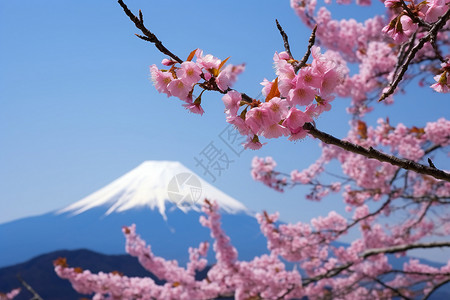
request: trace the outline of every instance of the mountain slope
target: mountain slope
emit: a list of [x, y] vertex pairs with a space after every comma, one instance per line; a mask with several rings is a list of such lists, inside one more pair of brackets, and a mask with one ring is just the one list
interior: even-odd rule
[[145, 207], [149, 207], [152, 210], [157, 209], [165, 218], [166, 203], [171, 201], [181, 205], [178, 207], [184, 211], [193, 209], [198, 211], [198, 205], [206, 198], [213, 199], [218, 202], [221, 209], [228, 213], [234, 213], [247, 211], [246, 207], [238, 201], [222, 192], [209, 184], [189, 169], [178, 162], [168, 161], [146, 161], [134, 169], [99, 190], [59, 211], [59, 213], [71, 212], [74, 216], [96, 207], [109, 207], [105, 214], [108, 215], [114, 212], [123, 212], [127, 210]]
[[[0, 225], [0, 242], [1, 246], [0, 267], [14, 264], [44, 253], [61, 249], [71, 249], [86, 248], [109, 254], [118, 254], [125, 253], [125, 239], [120, 228], [136, 223], [139, 234], [149, 243], [156, 254], [169, 259], [176, 259], [183, 263], [188, 259], [188, 247], [197, 247], [199, 243], [206, 240], [211, 241], [209, 229], [202, 227], [198, 221], [200, 213], [193, 211], [185, 213], [179, 210], [175, 210], [167, 212], [168, 220], [164, 219], [159, 212], [146, 209], [128, 211], [124, 213], [116, 213], [105, 217], [103, 208], [96, 208], [77, 216], [59, 215], [51, 213], [40, 216], [27, 218]], [[241, 258], [248, 259], [258, 254], [266, 252], [266, 240], [259, 230], [256, 219], [246, 214], [223, 214], [223, 227], [240, 253]]]
[[[161, 284], [152, 274], [147, 271], [138, 263], [137, 259], [128, 255], [106, 255], [83, 249], [70, 251], [64, 250], [53, 252], [36, 257], [24, 263], [0, 269], [0, 291], [8, 291], [21, 285], [16, 276], [18, 273], [43, 299], [47, 300], [58, 299], [77, 300], [86, 295], [79, 294], [74, 290], [69, 282], [58, 277], [54, 271], [53, 261], [60, 257], [66, 257], [69, 264], [96, 272], [107, 272], [118, 271], [127, 276], [144, 277], [151, 277]], [[27, 290], [23, 289], [16, 299], [19, 300], [26, 299], [30, 299], [32, 295]]]

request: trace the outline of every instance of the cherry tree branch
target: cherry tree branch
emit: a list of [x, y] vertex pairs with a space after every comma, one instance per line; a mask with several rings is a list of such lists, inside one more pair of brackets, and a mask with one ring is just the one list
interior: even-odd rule
[[282, 37], [284, 44], [285, 50], [289, 55], [290, 58], [293, 59], [293, 56], [291, 52], [290, 47], [288, 40], [288, 36], [287, 35], [279, 23], [277, 19], [275, 20], [276, 24], [279, 31]]
[[367, 250], [360, 255], [360, 257], [365, 258], [375, 255], [384, 253], [383, 254], [403, 252], [409, 250], [423, 248], [431, 248], [446, 247], [450, 247], [450, 242], [431, 242], [429, 243], [421, 243], [413, 244], [401, 245], [383, 248], [379, 248], [371, 249]]
[[377, 278], [371, 278], [375, 281], [384, 287], [390, 290], [395, 293], [394, 296], [397, 295], [401, 297], [403, 299], [405, 299], [408, 300], [412, 298], [407, 297], [401, 293], [399, 289], [393, 287], [385, 283], [381, 280]]
[[433, 292], [434, 292], [440, 287], [444, 285], [449, 282], [450, 282], [450, 278], [447, 279], [434, 286], [422, 299], [425, 300], [429, 298]]
[[[401, 252], [414, 249], [425, 248], [450, 247], [450, 242], [432, 242], [430, 243], [423, 243], [403, 245], [389, 247], [383, 248], [379, 248], [371, 249], [367, 250], [360, 255], [361, 258], [364, 259], [371, 256], [379, 254], [389, 254]], [[349, 269], [350, 267], [354, 265], [354, 262], [350, 262], [331, 269], [322, 274], [309, 278], [305, 278], [303, 281], [303, 285], [306, 286], [314, 282], [316, 282], [322, 279], [335, 277], [344, 271]], [[440, 275], [439, 273], [435, 275]]]
[[18, 273], [17, 278], [21, 283], [33, 296], [31, 299], [32, 300], [43, 300], [42, 297], [28, 284]]
[[432, 176], [432, 177], [450, 182], [450, 174], [441, 170], [437, 169], [405, 159], [401, 159], [392, 155], [388, 155], [377, 150], [371, 147], [367, 148], [361, 146], [347, 141], [341, 140], [333, 136], [319, 130], [315, 128], [313, 124], [309, 123], [304, 123], [303, 129], [308, 131], [309, 134], [325, 143], [334, 145], [351, 152], [362, 155], [368, 158], [376, 159], [380, 161], [389, 163], [396, 166], [422, 174]]
[[139, 18], [134, 15], [128, 8], [122, 0], [118, 0], [119, 5], [121, 6], [126, 14], [135, 25], [144, 35], [144, 36], [136, 34], [136, 36], [140, 38], [149, 42], [153, 43], [158, 50], [163, 53], [180, 63], [184, 62], [180, 58], [167, 49], [157, 37], [144, 26], [143, 21], [143, 16], [141, 11], [139, 11]]
[[312, 32], [308, 42], [307, 50], [304, 56], [301, 61], [297, 64], [294, 65], [294, 70], [296, 74], [302, 67], [304, 67], [311, 53], [311, 49], [315, 42], [315, 38], [317, 27], [317, 25], [315, 25]]
[[[317, 27], [317, 25], [315, 25], [312, 32], [308, 42], [307, 50], [304, 56], [300, 62], [296, 61], [292, 64], [294, 68], [295, 73], [297, 73], [299, 69], [300, 69], [305, 66], [308, 59], [311, 53], [311, 49], [315, 42], [315, 38]], [[276, 24], [279, 31], [283, 39], [285, 51], [286, 51], [291, 59], [295, 59], [294, 58], [291, 52], [287, 34], [285, 32], [279, 23], [276, 19]]]

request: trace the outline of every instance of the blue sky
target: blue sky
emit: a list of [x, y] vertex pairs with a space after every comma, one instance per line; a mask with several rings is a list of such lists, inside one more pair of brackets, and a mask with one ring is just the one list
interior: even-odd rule
[[[149, 80], [149, 65], [160, 63], [164, 56], [151, 45], [133, 36], [137, 31], [115, 1], [28, 1], [0, 1], [0, 123], [0, 223], [61, 208], [93, 192], [146, 160], [177, 160], [201, 176], [202, 171], [193, 159], [211, 142], [219, 144], [219, 134], [227, 126], [220, 95], [210, 92], [203, 95], [205, 113], [202, 117], [186, 112], [180, 100], [157, 93]], [[263, 78], [273, 79], [272, 57], [275, 51], [283, 51], [283, 43], [274, 23], [276, 17], [288, 33], [294, 55], [300, 58], [304, 53], [310, 32], [297, 17], [286, 1], [131, 1], [125, 1], [134, 12], [142, 8], [146, 25], [177, 55], [184, 58], [197, 47], [222, 59], [231, 56], [229, 62], [235, 64], [246, 62], [247, 68], [234, 88], [253, 96], [258, 96]], [[272, 139], [260, 151], [244, 151], [213, 184], [254, 210], [280, 211], [283, 221], [307, 221], [332, 209], [343, 212], [342, 199], [331, 196], [322, 203], [313, 203], [304, 199], [305, 189], [290, 190], [282, 194], [273, 191], [252, 180], [249, 172], [252, 156], [273, 156], [283, 171], [306, 168], [320, 154], [317, 141], [309, 139], [296, 143]], [[377, 118], [389, 116], [393, 124], [400, 122], [422, 126], [427, 122], [449, 114], [448, 97], [412, 85], [408, 94], [398, 96], [396, 104], [388, 107], [380, 105], [367, 120], [372, 125]], [[318, 128], [339, 137], [346, 136], [349, 117], [344, 111], [349, 99], [336, 99], [331, 112], [322, 115], [317, 122]], [[339, 16], [364, 18], [375, 10], [350, 6], [336, 9]]]

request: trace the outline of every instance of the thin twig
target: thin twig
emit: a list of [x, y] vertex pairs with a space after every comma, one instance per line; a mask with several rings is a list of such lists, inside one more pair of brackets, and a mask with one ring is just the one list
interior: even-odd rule
[[398, 56], [396, 65], [394, 69], [393, 78], [395, 78], [398, 73], [399, 68], [400, 68], [404, 61], [407, 53], [409, 53], [414, 45], [414, 43], [416, 36], [417, 32], [414, 32], [413, 34], [407, 42], [401, 45]]
[[315, 42], [315, 38], [317, 27], [317, 25], [315, 25], [309, 39], [307, 50], [304, 56], [300, 62], [294, 65], [294, 70], [296, 74], [301, 68], [305, 66], [308, 59], [311, 53], [311, 49]]
[[285, 51], [286, 51], [291, 59], [293, 59], [293, 56], [291, 52], [290, 47], [288, 40], [288, 36], [287, 35], [279, 23], [277, 19], [276, 20], [276, 24], [279, 31], [283, 39]]
[[411, 160], [401, 159], [392, 155], [388, 155], [377, 150], [371, 147], [367, 148], [361, 146], [347, 141], [341, 140], [333, 136], [319, 130], [315, 128], [313, 124], [309, 123], [305, 123], [303, 129], [308, 131], [309, 134], [327, 144], [333, 144], [345, 150], [371, 158], [397, 166], [407, 170], [411, 170], [418, 173], [432, 176], [432, 177], [450, 182], [450, 174], [438, 169], [435, 169], [425, 165], [417, 163]]
[[39, 294], [21, 277], [19, 273], [17, 276], [18, 279], [21, 283], [33, 296], [31, 299], [32, 300], [43, 300]]
[[431, 153], [433, 151], [442, 147], [441, 145], [434, 145], [429, 148], [425, 150], [424, 149], [424, 153], [425, 155]]
[[118, 2], [123, 9], [126, 14], [135, 25], [143, 34], [145, 36], [137, 35], [140, 38], [150, 42], [154, 44], [159, 51], [169, 56], [177, 62], [181, 63], [184, 61], [167, 49], [157, 37], [144, 26], [143, 21], [143, 16], [141, 11], [139, 11], [139, 18], [134, 15], [128, 8], [122, 0], [118, 0]]
[[376, 278], [371, 278], [375, 281], [384, 287], [388, 289], [389, 289], [395, 293], [394, 296], [398, 295], [399, 296], [404, 299], [408, 300], [412, 298], [410, 298], [404, 295], [397, 289], [389, 285], [388, 285], [381, 280], [375, 277]]
[[430, 158], [428, 158], [428, 163], [430, 167], [436, 169], [435, 165], [434, 164]]
[[345, 270], [346, 270], [352, 266], [354, 264], [352, 263], [348, 263], [346, 264], [329, 270], [323, 274], [313, 277], [309, 278], [305, 278], [303, 281], [303, 286], [306, 286], [312, 283], [325, 278], [330, 278], [338, 275]]
[[366, 258], [374, 255], [381, 254], [394, 253], [403, 252], [409, 250], [423, 248], [431, 248], [446, 247], [450, 247], [450, 242], [432, 242], [428, 243], [423, 243], [413, 244], [401, 245], [383, 248], [376, 248], [367, 250], [360, 255], [361, 258]]
[[445, 280], [436, 285], [421, 299], [426, 300], [431, 296], [431, 294], [434, 292], [440, 287], [444, 285], [449, 282], [450, 282], [450, 278], [449, 278]]

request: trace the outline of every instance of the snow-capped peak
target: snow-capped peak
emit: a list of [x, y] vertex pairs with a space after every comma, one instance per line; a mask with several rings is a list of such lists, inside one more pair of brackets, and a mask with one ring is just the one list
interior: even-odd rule
[[64, 213], [68, 212], [76, 215], [96, 207], [104, 206], [108, 207], [106, 215], [116, 212], [120, 212], [135, 208], [139, 208], [147, 206], [151, 209], [158, 209], [165, 219], [166, 217], [165, 212], [166, 206], [166, 202], [173, 203], [177, 203], [180, 208], [185, 211], [191, 209], [198, 210], [200, 205], [205, 198], [217, 201], [220, 207], [228, 213], [249, 212], [243, 204], [212, 186], [190, 170], [178, 162], [172, 161], [145, 161], [137, 167], [99, 190], [59, 211], [57, 213]]

